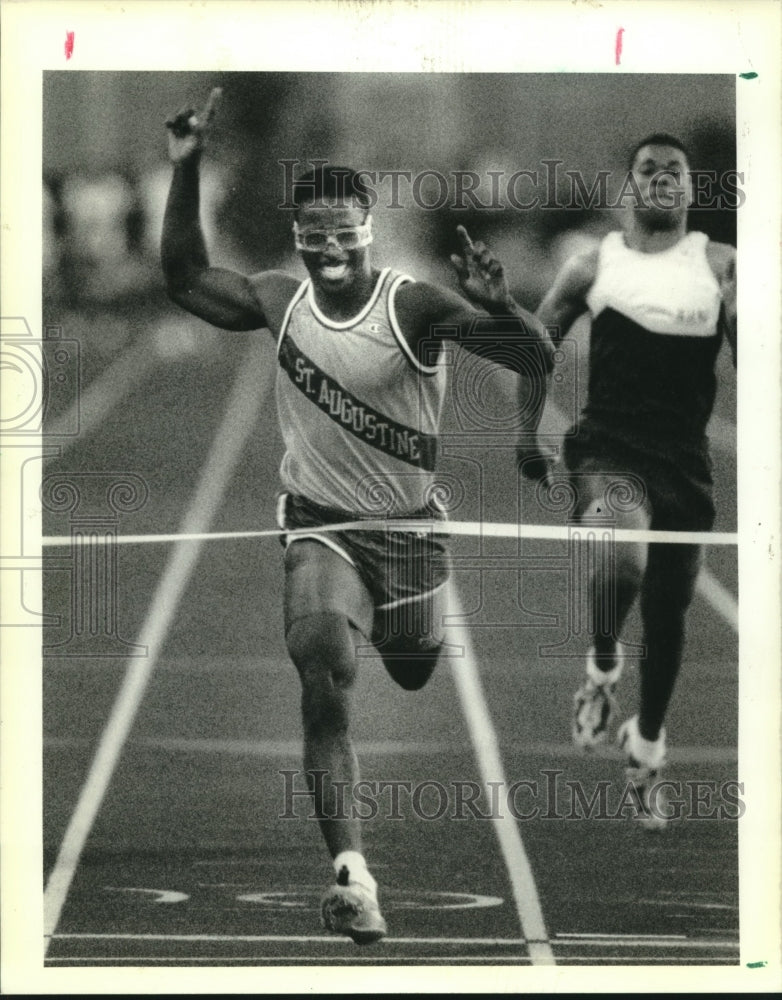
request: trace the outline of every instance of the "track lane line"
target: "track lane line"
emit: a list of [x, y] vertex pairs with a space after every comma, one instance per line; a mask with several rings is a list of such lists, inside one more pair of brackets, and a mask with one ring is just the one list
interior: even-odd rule
[[[200, 555], [201, 543], [180, 541], [173, 549], [153, 596], [138, 641], [148, 649], [148, 657], [129, 659], [125, 675], [64, 836], [59, 853], [44, 892], [44, 918], [45, 954], [56, 927], [79, 860], [150, 679], [171, 622]], [[225, 490], [256, 420], [273, 368], [266, 363], [262, 342], [255, 338], [241, 361], [223, 418], [212, 444], [182, 524], [183, 534], [205, 531], [218, 509]]]
[[[320, 943], [331, 946], [340, 946], [350, 949], [355, 947], [352, 941], [346, 937], [324, 935], [245, 935], [165, 933], [134, 933], [112, 932], [102, 933], [75, 932], [54, 934], [54, 940], [123, 940], [156, 941], [207, 942], [227, 943], [231, 942], [256, 943], [268, 942], [281, 943]], [[517, 947], [522, 946], [527, 943], [524, 938], [502, 938], [480, 937], [473, 938], [455, 937], [384, 937], [383, 944], [438, 945]]]
[[[163, 963], [170, 965], [238, 965], [242, 963], [255, 965], [262, 963], [279, 966], [298, 964], [316, 965], [322, 963], [326, 965], [348, 964], [352, 966], [363, 963], [382, 967], [402, 964], [419, 965], [430, 963], [453, 965], [460, 962], [466, 965], [477, 963], [515, 965], [532, 965], [528, 956], [508, 956], [498, 955], [484, 956], [464, 955], [428, 957], [424, 956], [408, 959], [398, 956], [390, 956], [379, 959], [374, 956], [320, 956], [314, 960], [308, 957], [288, 957], [284, 961], [277, 957], [261, 956], [216, 956], [212, 957], [194, 956], [139, 956], [123, 957], [107, 956], [85, 957], [53, 957], [47, 959], [47, 965], [71, 965], [87, 963], [128, 964], [132, 962], [147, 965]], [[669, 956], [599, 956], [600, 964], [613, 963], [627, 966], [654, 963], [673, 964]], [[579, 963], [593, 965], [598, 961], [594, 955], [569, 955], [558, 957], [559, 964], [572, 964]], [[737, 958], [730, 955], [709, 958], [709, 965], [736, 965]], [[676, 965], [705, 963], [703, 956], [682, 956], [676, 958]]]
[[[501, 758], [497, 736], [490, 714], [478, 672], [469, 633], [462, 625], [450, 624], [455, 641], [465, 649], [462, 658], [450, 658], [451, 674], [456, 687], [483, 783], [490, 796], [493, 784], [506, 788], [508, 784]], [[533, 874], [516, 821], [508, 813], [493, 817], [493, 825], [507, 870], [517, 914], [532, 963], [536, 965], [555, 965], [555, 958], [549, 939]], [[462, 614], [452, 581], [446, 591], [446, 614], [452, 623]]]
[[[275, 943], [319, 944], [350, 949], [355, 947], [348, 938], [322, 935], [239, 935], [164, 933], [56, 933], [53, 940], [106, 941], [115, 940], [156, 942], [209, 943], [227, 944], [232, 942], [254, 944]], [[549, 944], [560, 947], [602, 947], [608, 944], [623, 948], [643, 947], [648, 948], [714, 950], [722, 948], [738, 948], [738, 940], [728, 938], [690, 938], [685, 935], [579, 934], [556, 934]], [[400, 937], [384, 937], [382, 947], [392, 944], [416, 946], [440, 945], [514, 948], [530, 944], [526, 938], [456, 937]]]
[[696, 590], [700, 594], [734, 631], [738, 633], [738, 601], [733, 595], [706, 567], [702, 567], [696, 582]]

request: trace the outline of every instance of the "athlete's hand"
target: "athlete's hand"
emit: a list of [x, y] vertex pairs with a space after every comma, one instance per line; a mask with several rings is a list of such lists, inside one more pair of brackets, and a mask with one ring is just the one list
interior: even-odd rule
[[491, 312], [495, 312], [510, 302], [510, 294], [502, 263], [494, 257], [482, 242], [473, 243], [464, 226], [458, 226], [457, 230], [462, 250], [461, 255], [453, 254], [450, 259], [457, 273], [462, 290], [474, 302]]
[[169, 136], [169, 155], [172, 162], [178, 164], [199, 155], [203, 149], [205, 133], [213, 118], [222, 93], [221, 88], [214, 88], [210, 93], [203, 111], [199, 115], [191, 108], [185, 108], [165, 122]]

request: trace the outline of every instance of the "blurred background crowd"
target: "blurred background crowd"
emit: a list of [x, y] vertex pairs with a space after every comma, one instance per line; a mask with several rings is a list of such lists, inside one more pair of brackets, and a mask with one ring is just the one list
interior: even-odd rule
[[[449, 179], [449, 196], [440, 208], [421, 207], [441, 200], [432, 175], [413, 198], [410, 183], [400, 183], [399, 207], [392, 208], [389, 182], [377, 186], [374, 260], [456, 287], [447, 257], [457, 249], [455, 225], [465, 223], [473, 237], [486, 240], [505, 263], [514, 293], [522, 304], [535, 309], [564, 257], [621, 224], [617, 208], [568, 208], [572, 185], [565, 171], [579, 171], [590, 188], [600, 171], [610, 171], [609, 193], [623, 183], [628, 150], [644, 135], [658, 130], [675, 133], [689, 146], [693, 167], [721, 172], [735, 168], [735, 80], [732, 76], [593, 74], [472, 74], [49, 72], [44, 77], [43, 319], [81, 343], [83, 385], [131, 345], [143, 342], [158, 359], [211, 359], [224, 350], [225, 337], [167, 302], [159, 262], [159, 241], [170, 173], [164, 119], [186, 105], [201, 109], [212, 86], [222, 86], [223, 95], [203, 162], [202, 216], [213, 263], [249, 272], [275, 267], [305, 275], [292, 247], [290, 211], [279, 208], [286, 198], [287, 159], [300, 174], [314, 158], [373, 171], [437, 172]], [[691, 213], [691, 225], [715, 238], [735, 243], [735, 211], [727, 207]], [[506, 180], [522, 168], [539, 174], [538, 207], [520, 210], [507, 203]], [[501, 202], [482, 210], [454, 197], [454, 171], [474, 171], [480, 179], [479, 200], [491, 203], [491, 175], [496, 175]], [[559, 190], [552, 193], [550, 160], [559, 159]], [[535, 186], [526, 181], [516, 189], [520, 198], [532, 198]]]

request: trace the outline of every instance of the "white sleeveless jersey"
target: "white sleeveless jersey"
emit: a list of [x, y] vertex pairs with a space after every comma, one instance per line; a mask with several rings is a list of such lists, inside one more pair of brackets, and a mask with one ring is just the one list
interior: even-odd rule
[[327, 318], [316, 305], [311, 280], [304, 280], [288, 307], [278, 341], [277, 409], [286, 450], [280, 469], [284, 489], [322, 505], [362, 516], [410, 513], [431, 505], [439, 421], [446, 383], [445, 367], [420, 363], [401, 334], [394, 311], [394, 296], [399, 286], [413, 279], [385, 268], [379, 275], [371, 297], [358, 316], [340, 323]]
[[648, 330], [659, 334], [707, 337], [715, 335], [721, 302], [719, 286], [706, 257], [707, 235], [692, 231], [671, 248], [660, 252], [644, 253], [627, 247], [621, 230], [608, 233], [600, 245], [597, 277], [585, 299], [594, 318], [607, 308], [611, 308]]
[[702, 447], [716, 392], [715, 362], [722, 338], [717, 330], [722, 298], [719, 286], [706, 257], [707, 236], [692, 231], [672, 247], [662, 252], [642, 253], [628, 248], [620, 231], [606, 235], [600, 247], [596, 277], [586, 299], [592, 315], [588, 397], [583, 416], [618, 435], [639, 442], [664, 442], [664, 448]]

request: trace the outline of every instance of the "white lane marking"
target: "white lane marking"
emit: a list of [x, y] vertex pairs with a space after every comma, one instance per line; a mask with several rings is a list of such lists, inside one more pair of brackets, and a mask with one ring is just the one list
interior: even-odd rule
[[[430, 531], [437, 536], [457, 536], [570, 541], [576, 531], [581, 538], [587, 530], [610, 531], [612, 542], [695, 544], [707, 546], [738, 545], [739, 535], [733, 532], [689, 531], [657, 531], [636, 529], [571, 527], [567, 526], [478, 521], [449, 521], [437, 522], [433, 530], [432, 520], [394, 519], [363, 519], [319, 526], [318, 534], [348, 530], [397, 531]], [[186, 541], [218, 541], [246, 539], [275, 538], [285, 534], [294, 539], [298, 535], [312, 535], [311, 527], [289, 530], [273, 529], [234, 531], [120, 535], [112, 536], [112, 544], [147, 544]], [[41, 539], [43, 548], [70, 546], [73, 542], [72, 536], [46, 536]], [[108, 544], [106, 540], [100, 537], [93, 540], [91, 544]]]
[[[490, 797], [493, 784], [498, 788], [508, 788], [501, 757], [497, 737], [477, 670], [470, 637], [462, 626], [453, 625], [454, 640], [464, 648], [464, 656], [451, 662], [451, 671], [473, 746], [482, 780]], [[522, 931], [533, 965], [551, 965], [555, 963], [531, 867], [515, 820], [508, 813], [493, 817], [493, 825], [506, 866]], [[446, 615], [452, 623], [462, 614], [452, 583], [446, 591]]]
[[570, 940], [583, 941], [589, 939], [593, 940], [652, 941], [667, 943], [674, 941], [687, 941], [687, 934], [645, 934], [641, 933], [629, 934], [606, 932], [560, 932], [555, 935], [555, 939], [562, 944]]
[[[112, 940], [208, 943], [264, 943], [323, 944], [354, 949], [355, 945], [349, 939], [336, 936], [296, 935], [230, 935], [208, 934], [58, 933], [53, 936], [53, 940]], [[551, 943], [564, 947], [578, 946], [595, 947], [609, 944], [619, 947], [646, 947], [709, 950], [738, 947], [737, 939], [702, 939], [673, 935], [557, 934]], [[382, 946], [391, 944], [417, 946], [441, 945], [520, 948], [529, 943], [525, 938], [405, 937], [385, 937]]]
[[[241, 755], [300, 759], [301, 743], [296, 741], [276, 740], [249, 740], [138, 737], [127, 741], [127, 747], [174, 752]], [[587, 761], [603, 760], [608, 761], [623, 759], [621, 751], [615, 747], [606, 745], [589, 752], [582, 751], [571, 743], [505, 741], [506, 752], [521, 753], [528, 757], [537, 756], [558, 759], [581, 759]], [[421, 742], [410, 743], [389, 740], [374, 742], [355, 742], [355, 750], [361, 755], [393, 756], [397, 755], [452, 754], [464, 750], [464, 745], [457, 742]], [[682, 746], [676, 745], [676, 763], [704, 764], [711, 763], [735, 763], [738, 755], [736, 747], [727, 745]], [[44, 737], [44, 747], [48, 749], [67, 749], [91, 746], [95, 742], [87, 737]]]
[[[105, 727], [93, 761], [67, 828], [44, 894], [44, 928], [47, 944], [56, 928], [76, 867], [142, 699], [171, 622], [200, 554], [201, 545], [180, 543], [173, 550], [156, 588], [138, 642], [149, 650], [147, 658], [134, 658], [129, 661], [124, 679]], [[247, 353], [242, 359], [223, 419], [211, 447], [182, 525], [182, 533], [201, 532], [206, 528], [217, 511], [230, 478], [254, 425], [272, 370], [265, 362], [260, 340], [253, 340]]]
[[704, 566], [699, 573], [696, 586], [697, 591], [727, 623], [734, 631], [738, 632], [738, 602], [731, 592], [720, 583], [717, 578]]
[[[328, 935], [233, 935], [211, 934], [174, 934], [92, 933], [58, 933], [53, 936], [55, 940], [124, 940], [202, 942], [237, 942], [260, 943], [264, 942], [309, 944], [316, 943], [354, 948], [354, 943], [347, 938]], [[518, 947], [523, 947], [526, 943], [524, 938], [468, 938], [462, 937], [385, 937], [383, 943], [414, 945], [440, 945]]]
[[[54, 957], [48, 958], [46, 964], [102, 963], [121, 964], [135, 963], [140, 965], [154, 963], [179, 964], [198, 964], [265, 963], [283, 966], [296, 963], [357, 964], [362, 963], [382, 965], [409, 961], [419, 965], [424, 963], [453, 964], [458, 962], [473, 963], [531, 965], [529, 956], [447, 954], [438, 956], [417, 956], [408, 960], [397, 955], [380, 958], [374, 955], [330, 956], [318, 956], [317, 960], [307, 956], [287, 956], [283, 958], [271, 956], [227, 956], [223, 955], [205, 956], [139, 956]], [[671, 964], [671, 957], [650, 955], [638, 956], [608, 956], [600, 955], [599, 963], [660, 963]], [[595, 963], [595, 954], [574, 955], [558, 956], [558, 964], [568, 964], [578, 962]], [[735, 964], [736, 959], [731, 954], [721, 957], [710, 956], [709, 964]], [[703, 964], [704, 959], [700, 956], [677, 956], [676, 965], [691, 963]]]
[[701, 902], [691, 901], [686, 899], [677, 899], [674, 897], [668, 900], [645, 899], [638, 900], [638, 903], [643, 905], [667, 907], [674, 907], [682, 909], [698, 909], [719, 910], [737, 912], [739, 908], [738, 905], [719, 903]]
[[[503, 905], [505, 901], [499, 897], [460, 892], [420, 891], [416, 893], [387, 891], [383, 892], [383, 911], [416, 910], [442, 910], [491, 908]], [[297, 909], [319, 911], [316, 893], [320, 893], [320, 887], [305, 887], [296, 890], [262, 891], [243, 893], [234, 897], [237, 901], [257, 904], [268, 909]]]
[[103, 890], [113, 892], [125, 892], [151, 895], [157, 897], [150, 901], [155, 904], [175, 904], [187, 901], [190, 897], [188, 893], [172, 890], [168, 890], [149, 888], [123, 887], [105, 886]]
[[[216, 965], [245, 963], [250, 964], [266, 963], [284, 966], [296, 963], [305, 964], [316, 964], [320, 963], [357, 965], [361, 963], [384, 965], [405, 961], [399, 957], [380, 959], [375, 956], [320, 956], [316, 959], [299, 956], [281, 958], [266, 956], [232, 956], [216, 955], [211, 957], [197, 956], [155, 956], [115, 957], [108, 956], [90, 957], [59, 957], [47, 959], [47, 964], [99, 963], [124, 964], [132, 962], [141, 965], [153, 963], [178, 964], [209, 964]], [[521, 965], [530, 965], [530, 958], [525, 955], [511, 957], [501, 955], [493, 956], [449, 955], [433, 957], [426, 956], [416, 957], [413, 961], [417, 964], [430, 962], [438, 964], [460, 962], [511, 963]]]
[[668, 949], [691, 949], [703, 950], [738, 949], [740, 943], [735, 939], [674, 939], [663, 937], [657, 939], [641, 936], [624, 938], [620, 936], [595, 936], [589, 937], [579, 937], [573, 940], [565, 940], [558, 937], [554, 943], [558, 946], [603, 947], [610, 945], [615, 948], [648, 948], [652, 947]]

